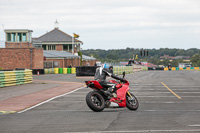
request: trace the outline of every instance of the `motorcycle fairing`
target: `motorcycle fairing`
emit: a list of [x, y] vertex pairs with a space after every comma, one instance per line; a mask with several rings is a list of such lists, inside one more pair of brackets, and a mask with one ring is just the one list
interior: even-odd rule
[[116, 103], [121, 107], [126, 107], [126, 92], [131, 89], [129, 87], [128, 85], [124, 85], [119, 89], [117, 91], [117, 98], [114, 98], [114, 97], [110, 99], [110, 102], [115, 102]]
[[92, 81], [85, 81], [87, 86], [92, 88], [95, 89], [103, 89], [103, 88], [99, 83], [99, 82], [95, 80], [90, 80]]

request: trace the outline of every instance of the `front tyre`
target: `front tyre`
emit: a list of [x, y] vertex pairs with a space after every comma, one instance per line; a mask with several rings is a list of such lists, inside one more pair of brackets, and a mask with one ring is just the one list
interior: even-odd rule
[[[130, 110], [134, 110], [134, 111], [138, 109], [139, 106], [139, 103], [137, 99], [132, 93], [129, 92], [129, 94], [128, 93], [126, 94], [126, 105], [128, 109], [130, 109]], [[129, 94], [131, 94], [129, 95]], [[130, 96], [131, 95], [131, 96]]]
[[86, 102], [89, 108], [94, 111], [96, 112], [100, 112], [103, 111], [103, 110], [105, 106], [105, 101], [101, 94], [97, 91], [93, 91], [89, 92], [86, 96]]

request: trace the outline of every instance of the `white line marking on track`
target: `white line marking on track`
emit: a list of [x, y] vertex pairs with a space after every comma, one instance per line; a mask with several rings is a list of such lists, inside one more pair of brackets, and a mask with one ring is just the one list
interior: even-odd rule
[[171, 104], [172, 103], [177, 103], [175, 102], [139, 102], [142, 103], [146, 104], [153, 103], [157, 103], [155, 104], [163, 103], [167, 103]]
[[187, 125], [190, 127], [200, 127], [200, 124], [195, 124], [197, 125]]
[[[148, 98], [155, 97], [157, 98], [162, 97], [164, 98], [171, 97], [169, 98], [174, 97], [176, 96], [150, 96], [140, 95], [135, 96], [138, 97], [143, 97]], [[66, 97], [85, 97], [85, 95], [69, 95]], [[200, 97], [200, 96], [183, 96], [181, 97], [191, 98]]]
[[63, 132], [66, 133], [142, 133], [157, 132], [200, 132], [200, 129], [195, 129], [197, 130], [138, 130], [124, 131], [97, 131], [83, 132]]
[[[142, 96], [135, 96], [138, 97], [176, 97], [174, 96], [144, 96], [140, 95]], [[191, 98], [200, 97], [200, 96], [181, 96], [187, 98]]]
[[[160, 94], [166, 93], [167, 94], [172, 92], [143, 92], [145, 91], [139, 93], [149, 93], [147, 94], [152, 93], [156, 94], [155, 93], [157, 94], [162, 93]], [[200, 92], [177, 92], [176, 90], [176, 93], [184, 93], [182, 94], [186, 93], [187, 94], [192, 93], [196, 93], [194, 94], [199, 93], [200, 93]], [[132, 91], [130, 92], [134, 93], [134, 91]]]
[[140, 110], [142, 113], [142, 111], [145, 112], [200, 112], [200, 110]]
[[78, 88], [70, 92], [60, 95], [54, 97], [40, 103], [25, 109], [26, 110], [23, 110], [16, 113], [22, 113], [32, 109], [46, 103], [57, 98], [70, 94], [74, 92], [83, 88], [85, 88], [85, 85], [84, 87]]
[[[142, 88], [138, 88], [134, 87], [136, 88], [131, 88], [131, 90], [140, 90], [145, 91], [152, 90], [161, 91], [165, 91], [162, 89], [143, 89], [143, 86]], [[175, 91], [181, 91], [185, 90], [190, 91], [200, 91], [200, 89], [172, 89]], [[159, 88], [161, 88], [160, 86]]]

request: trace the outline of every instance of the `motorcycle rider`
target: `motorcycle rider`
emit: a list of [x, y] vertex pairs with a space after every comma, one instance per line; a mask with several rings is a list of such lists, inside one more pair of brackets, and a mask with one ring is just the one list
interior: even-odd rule
[[110, 66], [109, 69], [102, 67], [97, 68], [96, 71], [95, 76], [95, 80], [99, 81], [100, 85], [105, 88], [108, 88], [108, 90], [104, 92], [108, 95], [113, 97], [117, 97], [116, 93], [117, 87], [116, 89], [116, 85], [117, 84], [106, 81], [106, 77], [109, 76], [115, 79], [123, 81], [123, 82], [126, 81], [126, 80], [117, 76], [113, 74], [113, 66]]
[[168, 69], [169, 70], [171, 70], [171, 64], [169, 62]]

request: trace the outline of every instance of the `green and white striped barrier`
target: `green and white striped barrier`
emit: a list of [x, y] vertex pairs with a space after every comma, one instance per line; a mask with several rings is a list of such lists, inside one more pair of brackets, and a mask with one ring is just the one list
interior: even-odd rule
[[147, 71], [148, 69], [148, 67], [143, 66], [142, 69], [142, 71]]
[[126, 75], [127, 74], [129, 74], [134, 72], [133, 69], [133, 67], [131, 66], [114, 66], [113, 69], [113, 73], [116, 75], [122, 75], [125, 70]]
[[33, 79], [32, 76], [32, 70], [20, 70], [18, 71], [0, 71], [0, 87], [11, 86], [15, 85], [19, 85], [24, 84], [31, 83]]

